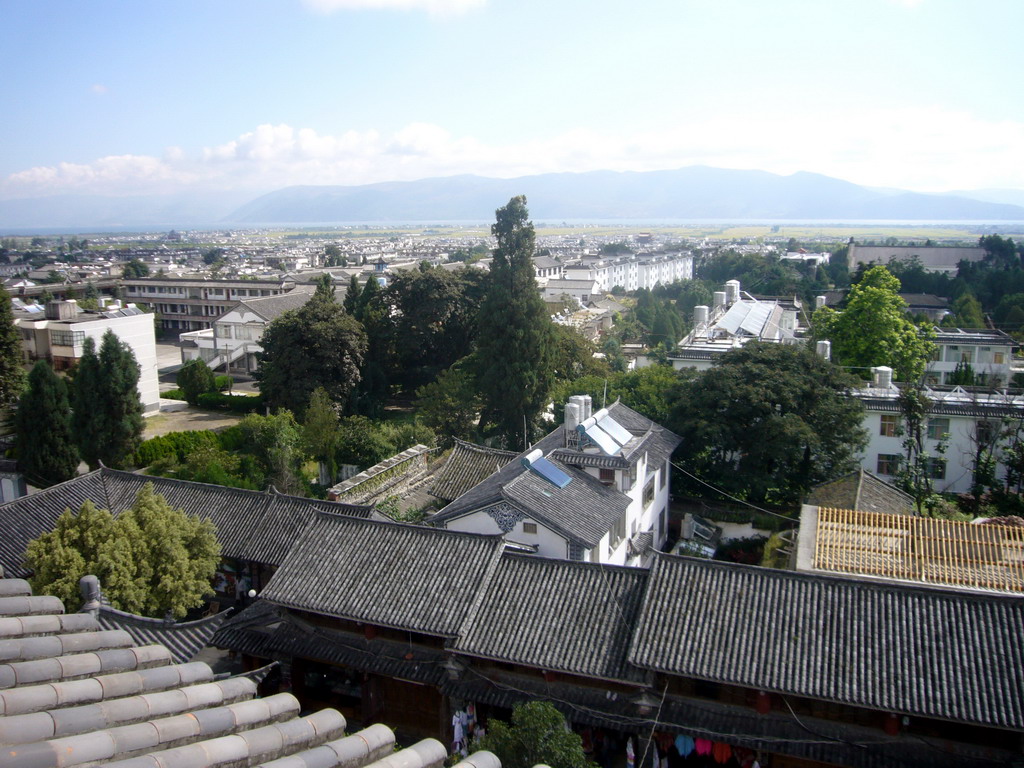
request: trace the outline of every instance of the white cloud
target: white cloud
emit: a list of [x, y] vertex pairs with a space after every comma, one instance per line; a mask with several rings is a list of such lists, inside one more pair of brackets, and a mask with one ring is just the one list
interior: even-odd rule
[[433, 15], [455, 15], [483, 6], [487, 0], [303, 0], [304, 5], [313, 10], [320, 13], [332, 13], [337, 11], [356, 10], [424, 10]]
[[93, 84], [90, 88], [91, 92], [97, 95], [104, 95], [109, 91], [108, 87], [102, 84]]
[[371, 130], [326, 134], [285, 124], [264, 124], [233, 139], [192, 154], [171, 146], [159, 157], [128, 155], [105, 157], [88, 164], [59, 163], [20, 171], [0, 182], [3, 198], [75, 192], [126, 194], [178, 191], [189, 188], [261, 192], [290, 185], [359, 184], [461, 174], [508, 177], [548, 172], [580, 172], [600, 169], [642, 171], [677, 168], [697, 164], [728, 168], [757, 169], [784, 174], [808, 170], [861, 184], [927, 191], [997, 187], [1024, 188], [1024, 123], [984, 121], [967, 114], [938, 109], [909, 108], [900, 110], [860, 110], [795, 118], [787, 114], [702, 118], [659, 126], [626, 136], [584, 127], [539, 139], [502, 144], [488, 143], [475, 137], [455, 135], [441, 126], [415, 122], [390, 135]]

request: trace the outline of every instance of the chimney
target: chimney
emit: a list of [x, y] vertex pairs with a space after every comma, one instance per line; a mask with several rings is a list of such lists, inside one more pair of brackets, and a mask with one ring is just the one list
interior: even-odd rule
[[815, 297], [815, 310], [820, 309], [826, 306], [826, 296], [820, 295]]
[[816, 351], [819, 356], [826, 360], [830, 360], [831, 350], [831, 343], [827, 340], [821, 340], [816, 343]]
[[873, 387], [880, 389], [889, 389], [892, 385], [892, 377], [893, 369], [887, 366], [879, 366], [871, 368], [873, 379]]
[[705, 305], [698, 305], [694, 307], [693, 317], [695, 326], [705, 325], [708, 323], [709, 315], [709, 307]]
[[725, 283], [726, 295], [726, 299], [729, 306], [731, 306], [739, 301], [740, 287], [740, 282], [737, 280], [730, 280]]
[[715, 309], [722, 308], [726, 306], [726, 291], [719, 291], [713, 293], [714, 305]]

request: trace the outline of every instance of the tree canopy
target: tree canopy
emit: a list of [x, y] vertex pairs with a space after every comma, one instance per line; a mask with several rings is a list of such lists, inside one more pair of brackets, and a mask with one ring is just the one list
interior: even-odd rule
[[524, 439], [532, 436], [536, 421], [546, 402], [551, 382], [550, 364], [551, 323], [537, 289], [532, 259], [535, 248], [535, 231], [528, 217], [525, 196], [518, 196], [496, 211], [496, 221], [491, 230], [497, 241], [486, 294], [480, 310], [477, 358], [479, 366], [478, 384], [482, 399], [481, 428], [500, 436], [508, 447], [523, 447]]
[[545, 765], [551, 768], [594, 768], [594, 764], [586, 757], [580, 736], [567, 728], [562, 714], [551, 704], [544, 701], [536, 700], [518, 704], [514, 707], [510, 724], [492, 717], [488, 722], [489, 733], [478, 743], [478, 749], [491, 751], [499, 758], [503, 768], [530, 768], [537, 765]]
[[71, 430], [71, 413], [66, 384], [53, 370], [48, 361], [40, 360], [34, 366], [28, 378], [28, 388], [20, 399], [14, 422], [19, 468], [31, 484], [44, 487], [68, 480], [77, 474], [79, 458]]
[[366, 334], [355, 319], [346, 313], [342, 305], [315, 296], [301, 308], [284, 313], [268, 325], [261, 342], [264, 351], [259, 356], [260, 363], [256, 374], [265, 402], [273, 407], [289, 409], [295, 413], [304, 413], [313, 391], [322, 386], [334, 402], [343, 405], [360, 379], [360, 370], [367, 347]]
[[220, 547], [213, 524], [207, 519], [199, 519], [172, 508], [150, 483], [140, 490], [133, 505], [115, 518], [108, 510], [98, 509], [90, 500], [84, 503], [76, 515], [68, 508], [58, 519], [55, 528], [29, 543], [26, 560], [34, 575], [30, 580], [35, 593], [59, 596], [71, 610], [78, 603], [78, 579], [89, 574], [99, 577], [105, 595], [115, 608], [154, 617], [163, 617], [169, 613], [179, 620], [192, 608], [201, 604], [204, 596], [211, 594], [210, 583], [220, 558]]
[[930, 339], [935, 335], [931, 325], [916, 326], [906, 313], [906, 302], [899, 296], [900, 282], [885, 267], [875, 266], [865, 272], [861, 281], [851, 288], [845, 307], [841, 312], [824, 306], [814, 313], [812, 324], [815, 338], [831, 340], [833, 359], [842, 366], [861, 369], [861, 378], [868, 378], [870, 367], [887, 366], [892, 368], [898, 381], [917, 382], [924, 372], [927, 362], [935, 347]]
[[684, 439], [675, 454], [685, 469], [705, 482], [732, 495], [757, 502], [794, 503], [812, 486], [839, 476], [857, 467], [856, 452], [866, 444], [867, 435], [861, 426], [864, 405], [846, 393], [857, 383], [853, 377], [806, 347], [754, 342], [724, 354], [711, 368], [682, 382], [668, 425]]
[[197, 358], [185, 363], [179, 370], [176, 377], [176, 383], [190, 405], [197, 405], [201, 394], [216, 391], [215, 375], [204, 360]]

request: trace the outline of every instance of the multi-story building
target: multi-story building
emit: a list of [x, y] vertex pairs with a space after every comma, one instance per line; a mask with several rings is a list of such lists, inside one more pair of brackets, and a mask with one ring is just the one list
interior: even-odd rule
[[83, 354], [85, 339], [92, 338], [98, 351], [104, 334], [109, 330], [130, 347], [140, 367], [138, 389], [145, 412], [159, 411], [159, 385], [153, 314], [144, 312], [131, 303], [125, 306], [114, 305], [100, 311], [83, 311], [74, 300], [48, 302], [45, 309], [36, 305], [16, 305], [14, 316], [22, 337], [23, 352], [27, 360], [49, 359], [56, 370], [65, 370], [75, 365]]
[[642, 288], [651, 289], [660, 284], [666, 284], [680, 280], [693, 279], [693, 258], [690, 253], [676, 252], [652, 254], [631, 254], [615, 257], [595, 257], [587, 256], [563, 269], [563, 278], [568, 279], [594, 279], [603, 292], [610, 292], [613, 287], [620, 287], [627, 291], [634, 291]]
[[160, 314], [161, 329], [180, 332], [211, 328], [215, 320], [239, 302], [252, 298], [283, 295], [294, 289], [296, 282], [289, 278], [274, 280], [214, 280], [200, 277], [180, 278], [147, 277], [124, 280], [125, 296], [127, 300], [147, 305]]
[[763, 341], [779, 343], [799, 343], [796, 336], [799, 306], [795, 300], [757, 299], [741, 291], [739, 281], [733, 280], [725, 283], [725, 290], [714, 293], [714, 307], [696, 306], [694, 312], [694, 328], [677, 346], [669, 358], [675, 369], [692, 368], [705, 371], [723, 354], [750, 341]]
[[1014, 348], [1016, 344], [1013, 338], [1004, 332], [997, 330], [973, 330], [936, 328], [935, 344], [939, 348], [927, 366], [926, 379], [930, 385], [948, 384], [951, 376], [960, 365], [969, 365], [975, 376], [977, 384], [998, 388], [1009, 385], [1012, 374], [1011, 367]]
[[[931, 455], [927, 468], [938, 493], [966, 493], [971, 489], [976, 458], [980, 450], [990, 453], [995, 462], [996, 479], [1005, 478], [1007, 454], [999, 435], [1009, 425], [1024, 423], [1024, 395], [995, 390], [966, 389], [961, 387], [926, 388], [924, 393], [931, 403], [924, 429], [924, 449]], [[886, 367], [874, 368], [871, 384], [852, 393], [865, 404], [866, 412], [863, 424], [869, 434], [869, 442], [860, 457], [862, 467], [887, 480], [893, 480], [904, 458], [904, 423], [898, 399], [900, 390], [891, 380], [892, 370]]]
[[566, 406], [564, 423], [513, 461], [502, 460], [495, 472], [444, 507], [430, 522], [450, 530], [502, 535], [513, 547], [547, 557], [634, 566], [649, 566], [653, 552], [664, 545], [668, 529], [669, 459], [681, 438], [618, 402], [591, 414], [590, 396], [574, 396]]

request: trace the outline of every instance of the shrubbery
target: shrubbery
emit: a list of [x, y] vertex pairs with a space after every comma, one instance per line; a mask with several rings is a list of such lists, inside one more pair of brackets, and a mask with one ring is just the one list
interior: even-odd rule
[[216, 410], [225, 410], [237, 413], [253, 413], [263, 410], [263, 399], [261, 395], [246, 396], [242, 395], [228, 395], [217, 392], [207, 392], [198, 396], [198, 407]]

